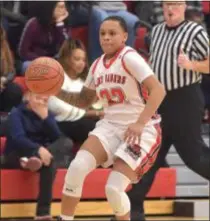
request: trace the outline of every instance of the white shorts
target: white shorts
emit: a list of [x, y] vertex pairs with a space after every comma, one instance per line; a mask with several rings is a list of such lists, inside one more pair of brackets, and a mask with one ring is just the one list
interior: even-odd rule
[[100, 166], [107, 167], [112, 165], [117, 157], [121, 158], [124, 161], [132, 168], [132, 170], [136, 171], [137, 173], [138, 180], [148, 171], [155, 161], [160, 148], [161, 138], [161, 130], [159, 124], [147, 126], [146, 125], [141, 135], [140, 145], [129, 146], [123, 139], [126, 129], [124, 126], [114, 125], [108, 122], [108, 121], [104, 119], [97, 122], [96, 127], [89, 135], [95, 135], [99, 139], [103, 146], [107, 154], [108, 158], [106, 162]]

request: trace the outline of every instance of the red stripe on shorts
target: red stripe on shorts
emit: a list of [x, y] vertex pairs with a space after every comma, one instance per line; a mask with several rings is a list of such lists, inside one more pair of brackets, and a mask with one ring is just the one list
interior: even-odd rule
[[162, 136], [161, 129], [159, 124], [157, 124], [153, 126], [156, 128], [157, 132], [157, 136], [155, 144], [154, 144], [150, 150], [150, 151], [143, 159], [138, 167], [135, 171], [137, 173], [138, 179], [139, 181], [145, 173], [147, 173], [154, 163], [156, 159], [159, 152]]

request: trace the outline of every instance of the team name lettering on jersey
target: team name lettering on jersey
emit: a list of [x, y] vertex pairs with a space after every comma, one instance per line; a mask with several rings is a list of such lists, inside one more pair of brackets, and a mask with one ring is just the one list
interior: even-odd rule
[[106, 74], [104, 75], [103, 75], [97, 78], [96, 83], [96, 87], [97, 87], [104, 83], [115, 83], [124, 85], [126, 82], [126, 76], [122, 76], [118, 74]]

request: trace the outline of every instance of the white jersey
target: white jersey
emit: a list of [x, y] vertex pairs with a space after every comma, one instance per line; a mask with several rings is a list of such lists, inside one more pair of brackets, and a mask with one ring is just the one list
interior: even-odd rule
[[[142, 83], [146, 78], [154, 74], [150, 67], [142, 57], [132, 48], [126, 46], [117, 53], [114, 58], [112, 58], [109, 64], [106, 64], [104, 60], [105, 55], [103, 55], [95, 61], [91, 67], [87, 78], [84, 86], [91, 89], [96, 90], [97, 97], [100, 99], [103, 104], [105, 114], [104, 119], [108, 120], [111, 124], [126, 125], [136, 122], [144, 108], [148, 95], [143, 88]], [[152, 118], [148, 124], [152, 124], [156, 123], [160, 121], [159, 117], [156, 117], [154, 121]]]

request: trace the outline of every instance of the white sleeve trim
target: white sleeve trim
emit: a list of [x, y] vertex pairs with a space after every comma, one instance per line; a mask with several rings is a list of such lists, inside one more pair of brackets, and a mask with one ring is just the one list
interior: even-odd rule
[[56, 25], [57, 27], [64, 26], [64, 22], [60, 22], [56, 23]]

